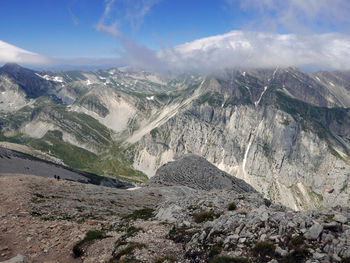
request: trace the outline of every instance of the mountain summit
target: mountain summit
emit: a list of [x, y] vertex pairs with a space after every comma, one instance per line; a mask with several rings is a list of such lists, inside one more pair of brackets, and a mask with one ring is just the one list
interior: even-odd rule
[[[51, 81], [46, 80], [39, 76], [37, 72], [20, 66], [20, 65], [13, 63], [8, 63], [0, 68], [0, 80], [5, 77], [13, 84], [17, 86], [25, 93], [27, 98], [36, 98], [45, 95], [49, 94], [51, 90], [55, 89], [56, 85]], [[0, 83], [1, 86], [1, 80]]]
[[194, 154], [188, 154], [177, 160], [166, 164], [165, 164], [158, 169], [155, 176], [154, 176], [149, 180], [148, 185], [153, 186], [159, 185], [162, 186], [167, 186], [176, 185], [185, 186], [196, 189], [209, 191], [211, 190], [220, 189], [233, 190], [238, 193], [254, 193], [257, 191], [242, 180], [234, 177], [219, 169], [202, 157]]

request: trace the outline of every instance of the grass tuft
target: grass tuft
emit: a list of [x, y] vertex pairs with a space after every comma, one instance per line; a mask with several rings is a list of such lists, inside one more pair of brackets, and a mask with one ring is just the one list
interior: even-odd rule
[[90, 241], [103, 239], [107, 237], [102, 231], [88, 231], [84, 239], [75, 244], [72, 250], [75, 257], [79, 257], [83, 255], [84, 253], [83, 249], [82, 248], [83, 245]]
[[253, 249], [253, 253], [257, 256], [258, 256], [263, 260], [264, 260], [268, 257], [273, 257], [275, 253], [275, 246], [273, 243], [265, 241], [261, 241], [263, 242], [258, 242], [256, 243], [254, 248]]
[[248, 259], [244, 258], [233, 257], [227, 256], [220, 256], [216, 257], [208, 263], [249, 263], [250, 261]]
[[122, 257], [122, 256], [131, 254], [135, 249], [140, 249], [148, 247], [144, 244], [140, 243], [130, 243], [129, 245], [122, 249], [115, 255], [113, 259], [118, 260]]
[[228, 209], [229, 211], [233, 211], [237, 209], [237, 207], [235, 203], [233, 202], [228, 205]]
[[160, 257], [156, 259], [154, 263], [158, 263], [169, 262], [177, 262], [177, 260], [174, 256], [170, 255], [167, 255]]
[[208, 221], [210, 221], [214, 220], [214, 219], [219, 217], [222, 214], [216, 213], [215, 212], [211, 210], [209, 211], [204, 211], [196, 213], [193, 216], [194, 220], [196, 223], [200, 223]]
[[147, 220], [153, 217], [154, 209], [150, 208], [143, 208], [145, 209], [136, 210], [131, 214], [128, 215], [123, 218], [126, 219], [138, 220], [137, 219]]

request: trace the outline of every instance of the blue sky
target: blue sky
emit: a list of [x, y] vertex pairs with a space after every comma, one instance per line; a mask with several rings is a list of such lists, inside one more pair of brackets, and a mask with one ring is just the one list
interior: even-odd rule
[[[2, 7], [0, 11], [0, 24], [8, 26], [0, 26], [0, 32], [1, 40], [26, 49], [46, 56], [69, 57], [85, 57], [108, 56], [117, 54], [120, 48], [118, 40], [102, 32], [97, 31], [95, 27], [102, 16], [105, 8], [104, 0], [26, 0], [2, 0]], [[176, 45], [199, 38], [225, 33], [243, 27], [248, 17], [232, 8], [224, 1], [203, 0], [197, 1], [166, 0], [158, 1], [144, 17], [140, 23], [133, 28], [130, 22], [124, 18], [128, 8], [126, 4], [116, 2], [112, 20], [122, 20], [120, 28], [123, 35], [147, 46], [152, 49], [158, 49], [163, 46]]]
[[[234, 30], [248, 32], [275, 34], [275, 38], [285, 34], [295, 34], [299, 36], [309, 36], [320, 35], [329, 33], [341, 35], [341, 41], [346, 41], [349, 34], [350, 14], [350, 0], [332, 0], [330, 6], [330, 0], [185, 0], [28, 0], [2, 0], [0, 12], [0, 40], [14, 46], [40, 55], [46, 58], [62, 60], [69, 65], [70, 60], [82, 58], [96, 60], [110, 59], [122, 59], [120, 63], [126, 63], [126, 57], [133, 57], [132, 61], [140, 60], [134, 57], [143, 50], [148, 53], [172, 49], [184, 43], [212, 36], [219, 36]], [[3, 52], [15, 52], [0, 47], [0, 63], [10, 59]], [[132, 50], [128, 50], [129, 44], [136, 49], [140, 50], [133, 55]], [[1, 51], [5, 57], [1, 60]], [[249, 36], [249, 41], [255, 41]], [[15, 54], [11, 57], [19, 57]], [[322, 46], [323, 50], [327, 43]]]

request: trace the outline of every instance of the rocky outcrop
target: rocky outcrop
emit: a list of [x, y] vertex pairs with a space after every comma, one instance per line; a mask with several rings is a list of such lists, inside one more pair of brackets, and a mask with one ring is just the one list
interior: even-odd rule
[[178, 160], [165, 164], [158, 169], [155, 176], [150, 179], [147, 185], [154, 186], [173, 186], [171, 185], [185, 186], [192, 188], [201, 190], [228, 189], [232, 190], [238, 193], [245, 193], [256, 192], [253, 188], [242, 180], [234, 177], [222, 171], [213, 165], [204, 158], [193, 154], [187, 154]]

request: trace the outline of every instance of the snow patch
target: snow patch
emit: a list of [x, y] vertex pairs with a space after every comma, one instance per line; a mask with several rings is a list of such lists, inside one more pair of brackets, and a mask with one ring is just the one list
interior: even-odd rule
[[245, 169], [246, 165], [247, 159], [251, 145], [253, 141], [253, 136], [251, 136], [249, 140], [248, 145], [245, 152], [243, 162], [242, 164], [242, 168], [244, 175], [247, 175], [247, 173]]
[[142, 188], [137, 186], [135, 187], [126, 189], [126, 190], [131, 191], [138, 190], [136, 189], [140, 189]]
[[[276, 73], [279, 67], [277, 66], [273, 73], [272, 78], [273, 80], [274, 78]], [[269, 79], [269, 81], [270, 81], [270, 80]]]
[[63, 78], [58, 76], [42, 75], [41, 75], [37, 73], [35, 73], [37, 76], [46, 80], [51, 81], [62, 83], [63, 82]]
[[266, 91], [268, 87], [266, 86], [265, 85], [264, 90], [261, 94], [258, 100], [258, 101], [255, 102], [255, 107], [257, 107], [260, 102], [262, 98], [262, 97]]

